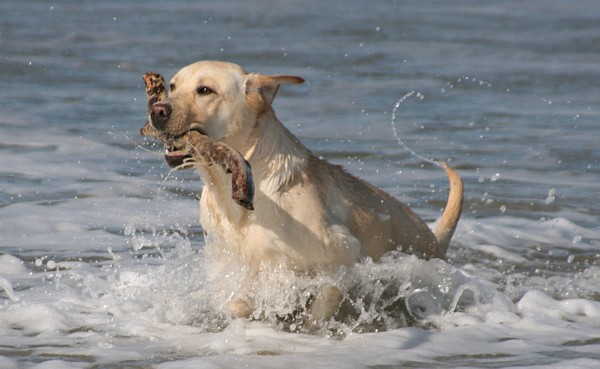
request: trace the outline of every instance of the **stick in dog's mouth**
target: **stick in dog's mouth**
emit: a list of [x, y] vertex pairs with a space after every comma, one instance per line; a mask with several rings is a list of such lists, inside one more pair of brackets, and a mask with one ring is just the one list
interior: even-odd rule
[[185, 135], [181, 135], [176, 138], [167, 137], [167, 136], [157, 131], [148, 120], [140, 131], [140, 135], [154, 138], [158, 140], [163, 144], [165, 161], [172, 168], [184, 169], [191, 168], [191, 165], [183, 165], [187, 160], [192, 158], [185, 146], [178, 146], [174, 143], [177, 139], [182, 137]]
[[198, 132], [200, 135], [208, 137], [205, 132], [199, 124], [195, 123], [190, 126], [190, 130], [178, 136], [166, 138], [159, 138], [163, 143], [165, 150], [165, 159], [168, 165], [173, 168], [182, 169], [192, 168], [192, 165], [184, 165], [193, 163], [193, 158], [190, 154], [189, 148], [185, 145], [179, 146], [176, 142], [180, 142], [183, 137], [191, 132]]

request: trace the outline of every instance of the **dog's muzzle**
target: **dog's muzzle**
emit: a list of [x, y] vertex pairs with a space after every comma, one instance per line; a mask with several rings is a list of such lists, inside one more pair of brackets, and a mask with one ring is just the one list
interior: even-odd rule
[[142, 129], [141, 133], [144, 135], [150, 135], [161, 139], [165, 147], [166, 153], [164, 157], [168, 165], [172, 168], [188, 168], [191, 166], [185, 166], [186, 159], [191, 159], [190, 155], [181, 150], [184, 148], [175, 147], [173, 143], [176, 139], [174, 137], [170, 137], [165, 132], [171, 116], [172, 108], [170, 104], [162, 102], [156, 102], [150, 106], [149, 123]]
[[161, 132], [165, 130], [171, 115], [172, 109], [170, 104], [159, 102], [154, 104], [153, 104], [150, 110], [150, 121], [151, 123], [157, 131]]

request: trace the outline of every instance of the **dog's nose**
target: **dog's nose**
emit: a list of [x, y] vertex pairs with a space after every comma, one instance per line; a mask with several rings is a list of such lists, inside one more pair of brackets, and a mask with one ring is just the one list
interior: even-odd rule
[[166, 126], [171, 114], [171, 105], [164, 103], [156, 103], [152, 105], [151, 112], [151, 121], [153, 126], [159, 130], [163, 130]]

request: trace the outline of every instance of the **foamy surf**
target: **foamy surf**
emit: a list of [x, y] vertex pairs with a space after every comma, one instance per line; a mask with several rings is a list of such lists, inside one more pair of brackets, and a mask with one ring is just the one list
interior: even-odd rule
[[[367, 260], [353, 268], [343, 269], [331, 275], [298, 277], [283, 269], [265, 270], [257, 282], [257, 308], [251, 320], [230, 318], [224, 308], [236, 284], [235, 276], [230, 274], [215, 276], [208, 273], [203, 249], [194, 248], [190, 240], [180, 233], [145, 233], [128, 226], [132, 252], [93, 261], [55, 261], [42, 258], [26, 261], [10, 255], [0, 257], [1, 285], [4, 291], [0, 314], [0, 342], [6, 367], [75, 368], [117, 366], [128, 363], [159, 368], [227, 367], [244, 365], [250, 367], [304, 367], [308, 359], [321, 358], [315, 367], [336, 367], [384, 365], [421, 365], [478, 366], [490, 361], [534, 367], [543, 359], [550, 365], [556, 355], [577, 355], [570, 368], [587, 368], [597, 363], [598, 333], [600, 326], [600, 303], [589, 299], [597, 283], [597, 267], [590, 266], [587, 277], [579, 276], [579, 297], [558, 300], [552, 281], [538, 288], [521, 285], [519, 293], [487, 279], [486, 271], [468, 263], [459, 268], [440, 260], [425, 261], [398, 253], [390, 253], [378, 263]], [[336, 320], [308, 324], [302, 312], [310, 293], [324, 283], [337, 286], [344, 291], [344, 301]], [[471, 232], [479, 227], [477, 222], [467, 220], [459, 230], [461, 247], [475, 248], [492, 240], [481, 240], [485, 233]], [[556, 220], [563, 242], [584, 231], [567, 222]], [[488, 235], [513, 234], [509, 225], [497, 220]], [[521, 237], [522, 242], [540, 242], [538, 234]], [[229, 290], [216, 280], [229, 277]], [[54, 359], [41, 366], [34, 363], [49, 357]], [[32, 361], [15, 360], [18, 355], [27, 355]], [[508, 256], [506, 262], [529, 262]], [[543, 225], [527, 224], [528, 230]]]

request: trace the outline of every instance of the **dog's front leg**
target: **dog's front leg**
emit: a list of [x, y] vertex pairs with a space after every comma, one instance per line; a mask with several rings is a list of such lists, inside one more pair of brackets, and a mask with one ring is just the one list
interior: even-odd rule
[[205, 162], [209, 165], [218, 164], [226, 173], [231, 173], [232, 197], [235, 202], [241, 206], [249, 210], [253, 210], [254, 184], [250, 165], [239, 152], [224, 143], [211, 140], [210, 138], [196, 131], [191, 131], [181, 138], [190, 152], [197, 160]]

